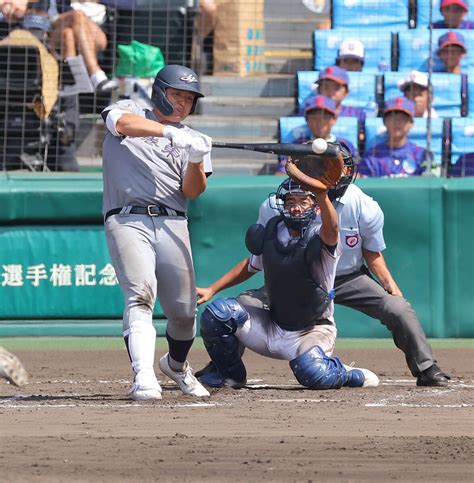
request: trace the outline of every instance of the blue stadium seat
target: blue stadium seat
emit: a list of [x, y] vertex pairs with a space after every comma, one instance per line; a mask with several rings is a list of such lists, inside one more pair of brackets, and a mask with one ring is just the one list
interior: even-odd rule
[[390, 68], [391, 64], [391, 55], [392, 35], [390, 30], [374, 30], [362, 28], [359, 30], [317, 30], [314, 33], [314, 70], [320, 70], [335, 63], [340, 42], [345, 39], [356, 39], [361, 41], [364, 45], [365, 53], [364, 72], [377, 72], [379, 69], [379, 64], [384, 63]]
[[[358, 72], [348, 72], [349, 80], [349, 92], [342, 104], [364, 109], [368, 116], [377, 116], [376, 88], [377, 86], [377, 77], [374, 73]], [[298, 113], [302, 113], [304, 102], [308, 97], [316, 93], [313, 89], [315, 81], [318, 79], [319, 73], [316, 71], [297, 71], [297, 93]]]
[[473, 117], [474, 117], [474, 69], [467, 71], [467, 84], [468, 100], [467, 98], [468, 104], [468, 116]]
[[[386, 131], [382, 118], [367, 118], [365, 125], [365, 151], [371, 147], [382, 142], [386, 139]], [[433, 152], [435, 165], [441, 165], [443, 150], [443, 129], [444, 119], [431, 119], [431, 149]], [[426, 148], [427, 140], [426, 132], [427, 120], [423, 118], [415, 118], [414, 125], [409, 134], [409, 140], [421, 146]]]
[[[440, 12], [439, 7], [442, 0], [416, 0], [417, 5], [416, 26], [418, 28], [428, 28], [430, 11], [429, 10], [430, 5], [431, 1], [433, 5], [432, 17], [432, 21], [435, 22], [443, 20], [443, 18]], [[474, 12], [474, 0], [465, 0], [469, 7], [469, 11], [470, 13]]]
[[454, 164], [460, 155], [474, 152], [474, 117], [468, 117], [466, 118], [460, 118], [452, 119], [451, 126], [451, 162]]
[[[310, 131], [303, 116], [288, 116], [279, 118], [279, 141], [285, 143], [293, 142], [301, 136], [311, 137]], [[357, 150], [358, 144], [358, 120], [354, 117], [340, 117], [332, 129], [332, 134], [345, 138], [353, 144]]]
[[332, 29], [352, 28], [362, 30], [374, 28], [379, 30], [386, 29], [394, 31], [399, 31], [408, 28], [409, 22], [409, 0], [332, 0]]
[[[465, 109], [464, 103], [466, 99], [466, 82], [462, 82], [462, 76], [457, 74], [439, 73], [433, 73], [431, 79], [433, 90], [433, 106], [437, 113], [441, 117], [460, 117]], [[384, 74], [384, 100], [390, 99], [402, 95], [399, 89], [399, 83], [407, 76], [407, 72], [388, 72]]]
[[[419, 28], [398, 33], [398, 71], [417, 70], [428, 72], [429, 44], [429, 30], [425, 28]], [[466, 70], [474, 68], [474, 30], [463, 30], [459, 29], [455, 31], [461, 34], [464, 38], [468, 52], [461, 62], [462, 70]], [[437, 54], [438, 44], [438, 38], [451, 30], [445, 29], [433, 29], [432, 47], [434, 65], [433, 69], [435, 72], [443, 65]]]

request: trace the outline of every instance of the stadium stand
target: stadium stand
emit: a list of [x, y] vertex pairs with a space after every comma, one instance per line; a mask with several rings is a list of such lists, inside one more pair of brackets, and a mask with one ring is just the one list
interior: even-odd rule
[[372, 29], [383, 30], [390, 29], [393, 31], [400, 31], [409, 28], [409, 0], [361, 0], [341, 1], [332, 0], [332, 29], [351, 28], [361, 30]]
[[451, 163], [455, 163], [456, 161], [461, 155], [474, 152], [474, 117], [470, 117], [466, 118], [460, 118], [452, 119], [451, 124], [451, 140], [450, 145]]
[[[396, 68], [393, 70], [404, 71], [413, 70], [428, 71], [428, 61], [430, 49], [430, 37], [429, 30], [424, 28], [398, 32], [398, 44], [395, 50], [399, 53], [396, 57]], [[474, 30], [454, 30], [464, 37], [468, 52], [462, 60], [461, 64], [463, 71], [474, 68]], [[451, 30], [444, 29], [438, 29], [432, 31], [432, 45], [431, 49], [433, 57], [433, 71], [441, 70], [442, 64], [437, 54], [438, 46], [438, 38]]]
[[[433, 101], [432, 105], [440, 117], [459, 117], [467, 112], [467, 81], [463, 80], [462, 75], [443, 73], [432, 73], [431, 80], [433, 91]], [[388, 72], [384, 74], [384, 87], [383, 91], [385, 100], [400, 96], [399, 84], [406, 77], [406, 72]]]
[[[442, 119], [431, 119], [431, 149], [433, 153], [435, 165], [440, 166], [444, 155], [444, 149], [443, 151], [444, 141], [445, 123], [449, 122]], [[386, 131], [382, 118], [368, 118], [365, 123], [365, 150], [383, 141], [386, 135]], [[408, 136], [409, 140], [425, 148], [427, 145], [427, 120], [423, 118], [415, 118], [413, 126]]]
[[[368, 116], [376, 116], [378, 111], [377, 90], [380, 81], [379, 76], [373, 73], [359, 72], [348, 72], [349, 80], [349, 92], [346, 98], [344, 99], [343, 104], [364, 109]], [[314, 95], [314, 85], [318, 78], [319, 73], [316, 71], [299, 71], [297, 74], [297, 112], [302, 113], [304, 102], [309, 96]]]
[[350, 38], [359, 40], [364, 44], [365, 56], [363, 72], [377, 72], [390, 69], [392, 56], [392, 34], [390, 30], [368, 29], [357, 30], [353, 31], [345, 29], [338, 29], [336, 30], [316, 30], [314, 33], [313, 43], [314, 47], [314, 70], [320, 70], [335, 63], [339, 46], [342, 40]]
[[[303, 136], [311, 137], [310, 131], [306, 123], [304, 116], [286, 116], [279, 119], [279, 141], [285, 143], [290, 143]], [[342, 137], [348, 140], [357, 148], [359, 144], [359, 136], [360, 126], [357, 118], [353, 117], [339, 117], [332, 129], [332, 134]]]
[[[433, 23], [443, 20], [443, 18], [440, 12], [440, 8], [441, 0], [416, 0], [416, 28], [429, 28], [430, 6], [431, 3], [432, 7], [432, 19]], [[474, 0], [463, 0], [467, 3], [470, 12], [474, 12]]]

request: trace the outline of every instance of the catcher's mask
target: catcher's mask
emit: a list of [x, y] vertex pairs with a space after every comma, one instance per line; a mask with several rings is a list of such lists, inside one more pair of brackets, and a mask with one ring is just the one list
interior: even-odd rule
[[[275, 197], [276, 207], [282, 216], [283, 216], [284, 222], [289, 229], [298, 230], [302, 232], [306, 229], [311, 220], [315, 219], [315, 208], [317, 204], [313, 193], [304, 189], [301, 185], [288, 178], [278, 187]], [[288, 195], [297, 195], [310, 196], [313, 201], [311, 205], [298, 214], [292, 214], [286, 204], [286, 199]]]
[[174, 88], [174, 89], [189, 91], [195, 94], [195, 98], [190, 113], [192, 114], [195, 110], [198, 98], [205, 97], [200, 91], [200, 87], [197, 75], [194, 71], [184, 66], [171, 64], [166, 66], [159, 71], [152, 86], [152, 95], [151, 99], [153, 103], [163, 115], [171, 115], [173, 112], [173, 107], [166, 97], [166, 88]]
[[343, 141], [339, 141], [340, 151], [342, 155], [344, 163], [343, 173], [340, 179], [337, 184], [331, 187], [328, 191], [328, 196], [331, 201], [333, 201], [342, 197], [346, 191], [349, 185], [352, 183], [356, 176], [357, 172], [357, 165], [349, 149]]

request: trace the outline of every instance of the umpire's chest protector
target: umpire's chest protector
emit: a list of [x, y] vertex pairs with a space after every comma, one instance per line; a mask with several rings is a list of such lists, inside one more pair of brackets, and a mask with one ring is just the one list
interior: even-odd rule
[[[257, 235], [262, 241], [253, 240], [255, 246], [261, 245], [261, 253], [253, 253], [262, 256], [265, 280], [272, 318], [278, 325], [287, 330], [299, 330], [313, 326], [322, 322], [319, 318], [325, 311], [330, 302], [329, 294], [320, 287], [318, 280], [314, 280], [310, 270], [311, 262], [321, 256], [321, 241], [319, 235], [315, 233], [315, 227], [309, 226], [302, 238], [292, 240], [286, 247], [279, 241], [277, 235], [277, 227], [282, 217], [273, 217], [267, 224], [264, 231], [262, 230]], [[250, 248], [251, 242], [246, 244]]]

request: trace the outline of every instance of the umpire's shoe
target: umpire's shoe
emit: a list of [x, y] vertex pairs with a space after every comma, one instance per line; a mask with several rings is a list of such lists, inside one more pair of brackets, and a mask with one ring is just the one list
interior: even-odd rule
[[420, 373], [417, 377], [416, 386], [436, 386], [447, 387], [450, 376], [444, 372], [434, 363], [431, 367]]
[[167, 353], [160, 359], [159, 364], [161, 371], [171, 379], [178, 384], [183, 394], [198, 397], [206, 397], [211, 395], [206, 388], [197, 380], [193, 373], [188, 361], [185, 362], [185, 368], [181, 371], [175, 371], [170, 367]]
[[26, 371], [21, 363], [18, 358], [6, 350], [2, 347], [0, 347], [0, 377], [5, 379], [11, 383], [19, 387], [25, 385], [28, 381], [28, 376]]

